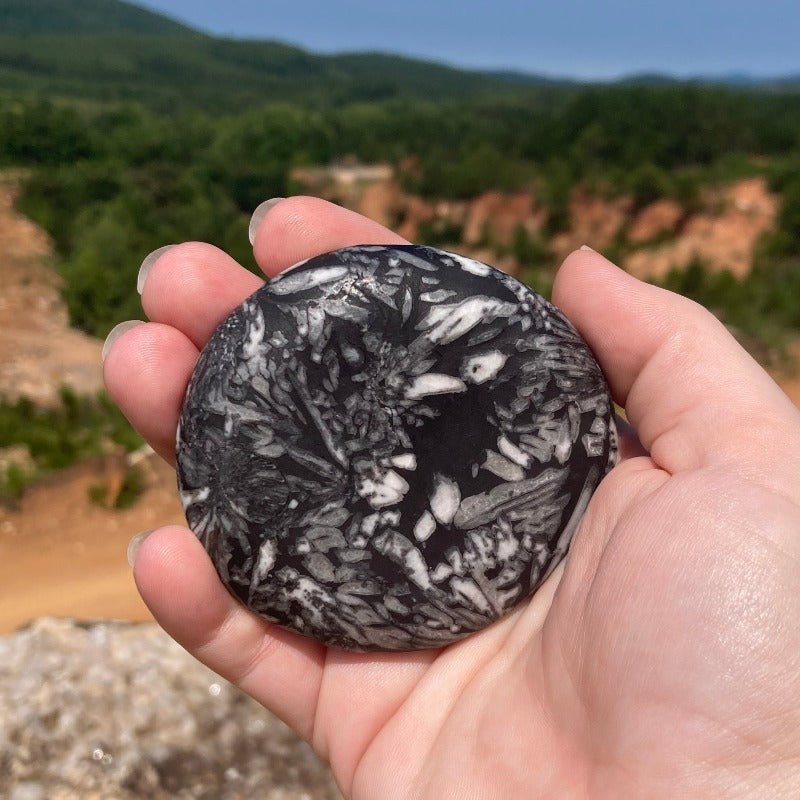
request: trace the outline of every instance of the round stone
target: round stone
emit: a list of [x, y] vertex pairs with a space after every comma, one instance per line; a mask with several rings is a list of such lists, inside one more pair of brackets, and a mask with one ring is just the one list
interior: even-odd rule
[[403, 650], [443, 646], [485, 627], [528, 597], [561, 560], [592, 493], [616, 459], [616, 435], [609, 389], [591, 352], [567, 319], [546, 300], [507, 274], [466, 257], [420, 246], [356, 246], [313, 258], [281, 274], [245, 300], [217, 329], [202, 352], [191, 381], [180, 420], [177, 451], [179, 487], [188, 522], [209, 553], [225, 586], [249, 608], [267, 619], [333, 646], [357, 650]]

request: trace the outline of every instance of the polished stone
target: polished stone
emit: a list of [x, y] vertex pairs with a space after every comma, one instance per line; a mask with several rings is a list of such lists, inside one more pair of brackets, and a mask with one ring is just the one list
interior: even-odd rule
[[358, 650], [440, 647], [486, 626], [529, 596], [563, 557], [592, 492], [617, 459], [616, 434], [609, 391], [594, 356], [566, 318], [546, 300], [510, 276], [466, 257], [418, 246], [358, 246], [320, 256], [293, 267], [252, 295], [221, 324], [201, 354], [187, 393], [178, 435], [178, 483], [189, 523], [210, 554], [224, 584], [245, 604], [265, 618], [334, 646]]

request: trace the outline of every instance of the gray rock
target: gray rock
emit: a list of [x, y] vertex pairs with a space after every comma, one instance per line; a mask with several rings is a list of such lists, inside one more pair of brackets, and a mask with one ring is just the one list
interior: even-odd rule
[[197, 799], [208, 800], [334, 800], [340, 796], [327, 768], [319, 762], [313, 751], [263, 708], [202, 666], [154, 625], [118, 623], [83, 624], [46, 618], [15, 634], [0, 638], [0, 796], [14, 800], [135, 800]]
[[486, 626], [530, 596], [563, 556], [590, 496], [617, 456], [612, 402], [601, 370], [588, 347], [561, 312], [519, 281], [480, 262], [423, 246], [358, 246], [319, 256], [288, 270], [251, 296], [220, 325], [201, 354], [183, 405], [177, 451], [179, 484], [188, 522], [211, 555], [224, 584], [248, 607], [270, 620], [334, 646], [358, 650], [399, 650], [444, 646]]

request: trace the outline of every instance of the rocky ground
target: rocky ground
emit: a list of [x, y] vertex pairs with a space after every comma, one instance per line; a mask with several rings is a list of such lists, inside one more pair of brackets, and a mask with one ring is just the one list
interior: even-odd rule
[[12, 800], [254, 800], [333, 800], [340, 796], [329, 773], [306, 744], [298, 740], [285, 725], [196, 662], [153, 624], [110, 623], [80, 624], [73, 621], [43, 618], [16, 634], [0, 638], [0, 797]]

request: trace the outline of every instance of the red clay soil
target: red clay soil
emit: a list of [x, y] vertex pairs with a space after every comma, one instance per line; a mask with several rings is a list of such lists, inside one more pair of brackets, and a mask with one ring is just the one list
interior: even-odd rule
[[103, 386], [100, 362], [101, 342], [81, 332], [68, 327], [67, 313], [59, 294], [60, 279], [48, 265], [52, 255], [51, 245], [45, 233], [33, 223], [15, 211], [13, 204], [17, 191], [14, 180], [0, 174], [0, 284], [3, 288], [0, 298], [0, 395], [12, 400], [21, 397], [28, 397], [38, 404], [51, 406], [57, 402], [59, 386], [68, 385], [81, 394], [94, 394]]
[[760, 237], [774, 225], [778, 207], [778, 198], [768, 190], [766, 180], [758, 177], [739, 181], [728, 185], [708, 199], [705, 209], [688, 217], [677, 236], [653, 248], [644, 248], [629, 255], [624, 265], [627, 270], [640, 278], [662, 278], [673, 268], [686, 268], [692, 260], [698, 258], [711, 270], [729, 270], [738, 277], [746, 275], [751, 269], [754, 251]]
[[133, 507], [123, 510], [104, 509], [89, 500], [89, 488], [115, 481], [120, 463], [111, 458], [83, 464], [50, 476], [26, 492], [17, 508], [0, 507], [0, 633], [8, 632], [41, 615], [67, 616], [82, 619], [110, 618], [140, 620], [149, 619], [149, 613], [138, 596], [126, 558], [127, 545], [133, 534], [165, 524], [183, 522], [172, 470], [154, 455], [140, 465], [146, 476], [147, 488]]

